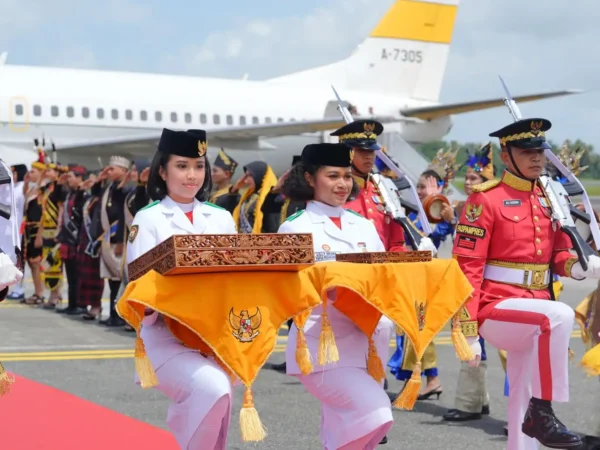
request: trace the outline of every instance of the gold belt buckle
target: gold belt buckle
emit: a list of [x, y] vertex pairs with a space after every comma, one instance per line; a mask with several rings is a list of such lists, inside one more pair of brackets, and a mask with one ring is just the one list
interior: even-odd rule
[[528, 283], [528, 277], [529, 271], [525, 270], [524, 273], [524, 285], [530, 285], [530, 287], [540, 289], [546, 287], [545, 279], [545, 275], [546, 271], [542, 270], [535, 270], [531, 271], [532, 275], [531, 279], [531, 283]]

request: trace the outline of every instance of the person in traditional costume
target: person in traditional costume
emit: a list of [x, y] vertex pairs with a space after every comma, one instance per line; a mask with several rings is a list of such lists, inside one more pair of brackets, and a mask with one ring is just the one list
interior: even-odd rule
[[[150, 169], [147, 189], [152, 202], [137, 213], [132, 223], [128, 239], [126, 254], [128, 264], [156, 246], [174, 234], [237, 234], [235, 223], [229, 212], [206, 201], [211, 191], [210, 165], [206, 157], [207, 142], [205, 133], [164, 129]], [[140, 336], [145, 344], [145, 350], [158, 380], [157, 388], [171, 400], [167, 416], [167, 424], [182, 449], [191, 450], [226, 450], [232, 403], [232, 385], [230, 377], [212, 357], [206, 357], [196, 350], [185, 346], [172, 334], [161, 315], [154, 311], [149, 311], [143, 320]]]
[[[428, 195], [444, 193], [449, 193], [449, 183], [453, 179], [456, 168], [455, 163], [456, 152], [450, 151], [444, 152], [440, 151], [431, 163], [428, 169], [422, 173], [416, 186], [417, 193], [422, 203]], [[410, 379], [413, 373], [413, 368], [416, 362], [414, 350], [403, 333], [399, 332], [396, 337], [397, 347], [394, 353], [388, 362], [391, 373], [399, 380], [404, 381], [405, 385]], [[423, 390], [418, 396], [418, 400], [427, 400], [435, 395], [438, 399], [443, 391], [439, 376], [437, 364], [437, 353], [433, 341], [427, 348], [421, 361], [422, 375], [426, 377], [427, 383]], [[441, 221], [435, 225], [432, 233], [429, 237], [437, 249], [453, 233], [456, 222], [454, 210], [450, 205], [444, 204], [441, 210]], [[407, 216], [416, 229], [422, 232], [422, 226], [419, 220], [417, 211], [410, 211]]]
[[[286, 350], [287, 374], [298, 378], [309, 393], [321, 402], [321, 441], [324, 449], [373, 449], [378, 446], [393, 424], [390, 399], [383, 389], [383, 380], [379, 383], [366, 371], [370, 341], [350, 319], [335, 308], [336, 293], [333, 289], [327, 295], [328, 301], [334, 306], [327, 308], [328, 320], [334, 335], [339, 353], [339, 362], [322, 365], [317, 362], [312, 373], [303, 375], [296, 359], [298, 332], [296, 325], [291, 327]], [[305, 147], [302, 153], [302, 161], [293, 167], [282, 188], [283, 195], [293, 200], [307, 202], [306, 208], [291, 216], [279, 227], [278, 233], [312, 233], [316, 260], [324, 261], [335, 259], [335, 252], [383, 252], [385, 248], [374, 224], [357, 213], [344, 207], [348, 198], [356, 187], [352, 175], [352, 149], [344, 144], [313, 144]], [[304, 334], [310, 355], [317, 355], [323, 317], [323, 306], [318, 306], [312, 310], [304, 329]], [[388, 344], [393, 325], [384, 315], [377, 326], [373, 340], [381, 333], [388, 333]], [[386, 361], [389, 344], [385, 348], [377, 347], [377, 352], [382, 361]]]
[[239, 193], [232, 194], [233, 198], [229, 198], [232, 186], [232, 179], [235, 173], [238, 163], [221, 148], [212, 166], [212, 171], [211, 176], [214, 190], [209, 199], [210, 202], [224, 208], [233, 207], [230, 211], [232, 214], [239, 201]]
[[264, 214], [262, 208], [266, 198], [277, 183], [277, 179], [271, 167], [266, 163], [262, 161], [255, 161], [243, 167], [244, 174], [230, 190], [228, 198], [228, 204], [224, 207], [230, 212], [237, 197], [238, 193], [243, 187], [245, 190], [238, 202], [233, 208], [233, 215], [237, 228], [240, 233], [272, 233], [276, 232], [279, 225], [279, 214]]
[[[480, 419], [482, 415], [490, 415], [489, 396], [486, 384], [487, 358], [484, 339], [480, 337], [480, 343], [482, 348], [481, 361], [479, 367], [473, 367], [467, 362], [462, 362], [458, 378], [454, 408], [449, 409], [443, 416], [444, 421], [461, 422]], [[492, 158], [492, 150], [491, 141], [471, 154], [467, 149], [467, 158], [464, 164], [466, 171], [464, 179], [464, 191], [467, 196], [472, 195], [472, 187], [494, 179], [495, 175], [495, 169]], [[454, 209], [459, 217], [466, 202], [461, 201], [454, 203]], [[506, 352], [499, 350], [503, 368], [506, 364]]]
[[25, 225], [23, 235], [23, 251], [24, 259], [29, 266], [34, 287], [34, 293], [32, 296], [22, 299], [20, 303], [31, 305], [43, 304], [45, 299], [44, 292], [44, 284], [41, 270], [42, 250], [42, 241], [37, 239], [42, 217], [42, 201], [41, 188], [48, 158], [43, 149], [36, 144], [36, 148], [38, 152], [38, 160], [31, 164], [31, 168], [27, 175], [24, 188], [25, 194], [25, 204], [24, 219]]

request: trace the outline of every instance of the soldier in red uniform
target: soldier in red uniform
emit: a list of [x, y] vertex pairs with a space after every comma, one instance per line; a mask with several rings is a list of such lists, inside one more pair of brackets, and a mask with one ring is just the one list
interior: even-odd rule
[[509, 125], [489, 135], [500, 139], [502, 160], [507, 168], [500, 179], [474, 186], [463, 210], [457, 227], [453, 253], [463, 271], [474, 287], [472, 298], [462, 316], [462, 329], [476, 356], [472, 366], [478, 365], [481, 352], [478, 335], [497, 348], [508, 351], [508, 374], [510, 389], [508, 411], [508, 450], [526, 450], [539, 448], [538, 442], [550, 448], [574, 448], [582, 441], [555, 417], [551, 401], [567, 402], [569, 398], [568, 371], [568, 348], [574, 320], [574, 312], [567, 304], [552, 301], [552, 274], [580, 279], [600, 277], [600, 257], [590, 256], [588, 270], [584, 272], [577, 258], [569, 251], [572, 246], [570, 240], [551, 217], [551, 206], [538, 180], [546, 165], [544, 149], [549, 148], [544, 134], [552, 125], [547, 119], [525, 119]]
[[352, 166], [353, 177], [361, 189], [358, 195], [346, 202], [346, 208], [353, 210], [373, 222], [387, 251], [406, 251], [404, 232], [402, 226], [395, 222], [390, 216], [385, 213], [382, 199], [377, 188], [369, 177], [375, 165], [375, 151], [381, 149], [376, 137], [383, 132], [383, 124], [373, 120], [358, 120], [350, 123], [330, 134], [332, 136], [338, 136], [340, 143], [344, 143], [352, 147], [354, 151]]

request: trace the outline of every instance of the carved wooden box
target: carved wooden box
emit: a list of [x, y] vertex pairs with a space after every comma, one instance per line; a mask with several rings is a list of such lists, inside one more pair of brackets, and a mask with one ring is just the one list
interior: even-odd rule
[[129, 279], [133, 281], [153, 269], [163, 275], [172, 275], [198, 273], [241, 271], [297, 271], [314, 264], [314, 255], [312, 234], [264, 234], [199, 235], [174, 235], [128, 264]]
[[361, 263], [373, 264], [378, 263], [394, 263], [417, 262], [427, 262], [432, 260], [432, 253], [429, 251], [410, 251], [406, 252], [368, 252], [352, 253], [336, 254], [336, 261], [344, 262]]

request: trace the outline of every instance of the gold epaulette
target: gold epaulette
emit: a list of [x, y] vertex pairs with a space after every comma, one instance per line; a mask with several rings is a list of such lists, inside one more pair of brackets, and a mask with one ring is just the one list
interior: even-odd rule
[[488, 191], [497, 186], [501, 183], [501, 180], [497, 179], [499, 180], [490, 180], [480, 184], [475, 185], [471, 188], [473, 193], [484, 192]]

